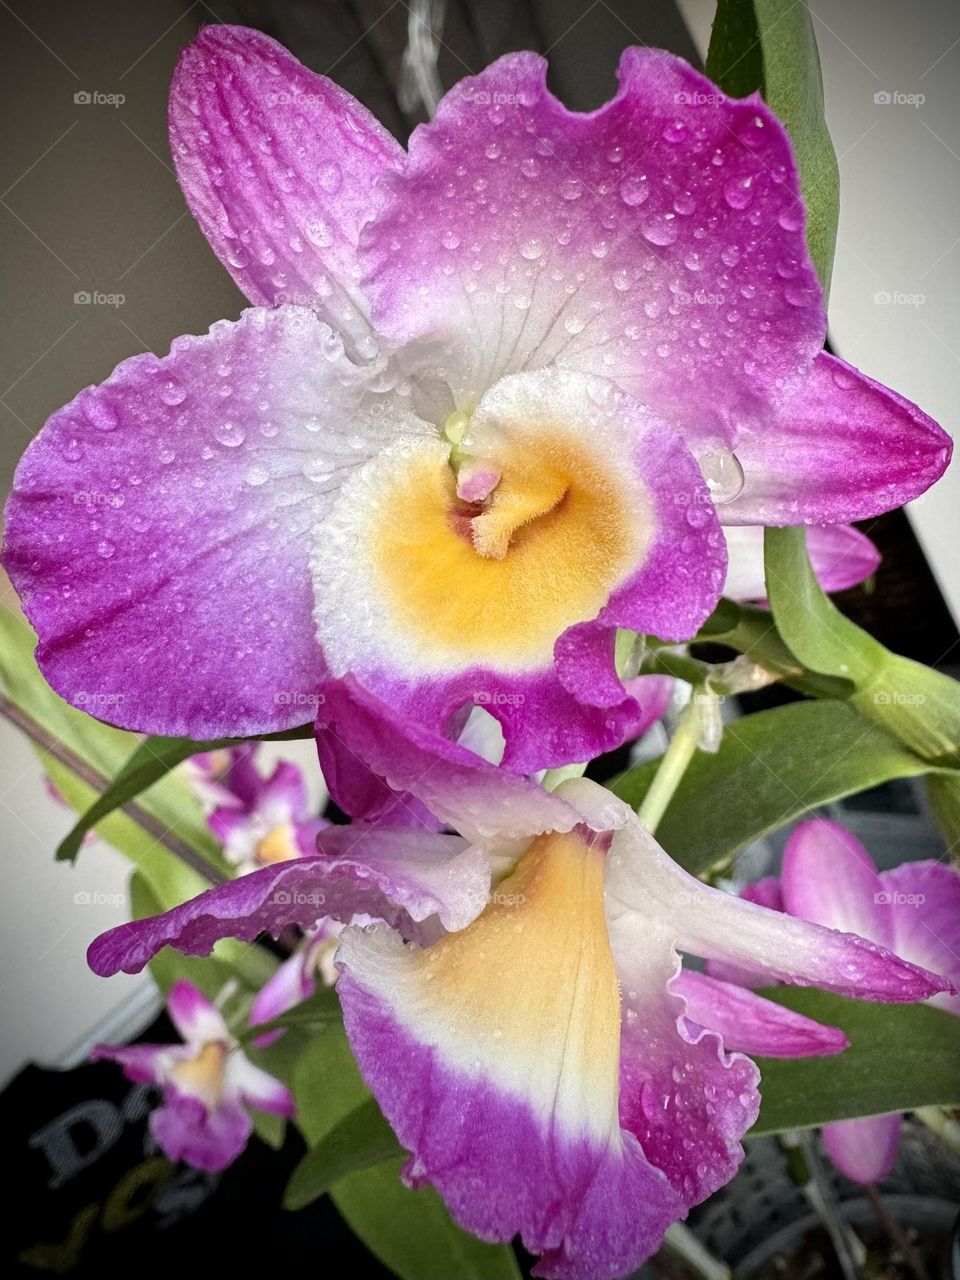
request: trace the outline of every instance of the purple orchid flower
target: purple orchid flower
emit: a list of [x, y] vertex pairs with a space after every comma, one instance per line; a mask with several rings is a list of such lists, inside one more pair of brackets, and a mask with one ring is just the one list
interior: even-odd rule
[[747, 965], [775, 978], [878, 1000], [918, 1000], [949, 988], [950, 984], [869, 941], [781, 915], [717, 891], [690, 877], [661, 850], [633, 813], [610, 793], [583, 778], [563, 783], [554, 793], [490, 765], [457, 745], [405, 720], [352, 681], [324, 685], [323, 727], [391, 785], [412, 795], [462, 836], [362, 823], [321, 832], [319, 855], [268, 868], [208, 892], [168, 913], [107, 932], [90, 947], [90, 963], [99, 974], [138, 970], [163, 945], [202, 955], [224, 936], [248, 938], [326, 914], [348, 923], [360, 912], [382, 923], [344, 929], [336, 959], [345, 1025], [361, 1071], [410, 1156], [406, 1179], [436, 1185], [459, 1224], [486, 1240], [506, 1240], [519, 1233], [527, 1249], [543, 1255], [537, 1274], [598, 1279], [624, 1274], [657, 1249], [667, 1226], [731, 1178], [742, 1156], [740, 1139], [758, 1114], [758, 1070], [740, 1050], [789, 1053], [836, 1052], [844, 1037], [746, 990], [681, 970], [680, 952]]
[[244, 873], [264, 864], [286, 860], [315, 852], [317, 833], [327, 824], [324, 819], [312, 816], [302, 771], [290, 761], [279, 761], [268, 778], [261, 775], [248, 755], [244, 761], [253, 775], [250, 779], [244, 774], [242, 783], [208, 816], [208, 825], [223, 846], [226, 859]]
[[284, 1085], [249, 1061], [241, 1052], [218, 1009], [186, 980], [179, 980], [171, 987], [166, 1009], [184, 1043], [180, 1045], [95, 1046], [90, 1059], [117, 1061], [130, 1081], [160, 1085], [165, 1101], [150, 1114], [149, 1131], [171, 1161], [181, 1160], [205, 1172], [218, 1172], [233, 1162], [244, 1151], [253, 1129], [247, 1106], [289, 1118], [294, 1112], [294, 1099]]
[[[917, 965], [944, 975], [960, 986], [960, 876], [953, 866], [932, 860], [905, 863], [890, 871], [879, 872], [866, 848], [844, 827], [827, 819], [813, 819], [799, 824], [785, 846], [781, 878], [771, 877], [744, 888], [740, 896], [823, 926], [861, 935]], [[850, 1179], [865, 1184], [878, 1182], [891, 1172], [900, 1142], [901, 1115], [881, 1115], [828, 1124], [822, 1130], [824, 1144], [835, 1165]], [[754, 987], [763, 980], [755, 973], [732, 970], [722, 965], [711, 965], [713, 975]], [[960, 1016], [960, 998], [954, 990], [931, 994], [927, 1002]]]
[[[647, 686], [621, 683], [613, 662], [618, 627], [677, 641], [689, 638], [717, 602], [728, 563], [723, 529], [797, 523], [834, 525], [879, 513], [918, 495], [944, 471], [949, 438], [915, 406], [822, 350], [826, 314], [807, 248], [796, 167], [786, 132], [759, 97], [731, 101], [676, 56], [651, 49], [625, 51], [617, 96], [594, 113], [571, 113], [546, 90], [546, 61], [530, 53], [511, 54], [454, 87], [405, 152], [356, 101], [257, 31], [211, 25], [182, 54], [169, 100], [172, 151], [190, 209], [254, 308], [202, 336], [177, 339], [168, 357], [137, 356], [53, 415], [22, 461], [7, 514], [7, 567], [40, 638], [38, 660], [53, 687], [74, 702], [78, 691], [124, 689], [115, 713], [126, 727], [198, 738], [273, 732], [302, 721], [322, 675], [353, 673], [390, 705], [441, 732], [481, 693], [505, 731], [504, 766], [520, 773], [591, 757], [637, 733]], [[72, 499], [79, 488], [113, 495], [94, 518]]]

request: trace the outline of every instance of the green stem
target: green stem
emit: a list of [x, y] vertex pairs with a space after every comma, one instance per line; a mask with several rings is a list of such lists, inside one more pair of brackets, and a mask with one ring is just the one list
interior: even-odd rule
[[680, 714], [672, 740], [662, 758], [652, 782], [637, 812], [640, 820], [651, 834], [655, 832], [697, 749], [700, 728], [698, 710], [695, 703], [691, 701]]

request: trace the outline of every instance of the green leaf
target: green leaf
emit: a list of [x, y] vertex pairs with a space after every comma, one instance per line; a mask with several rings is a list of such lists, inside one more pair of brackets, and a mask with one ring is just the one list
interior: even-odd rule
[[147, 738], [138, 745], [131, 756], [98, 798], [82, 815], [58, 847], [56, 854], [57, 860], [73, 861], [79, 851], [85, 835], [105, 817], [139, 795], [181, 763], [198, 752], [196, 744], [187, 739], [165, 739]]
[[[94, 804], [110, 778], [122, 770], [140, 744], [137, 736], [101, 722], [69, 705], [50, 688], [37, 667], [34, 656], [35, 634], [23, 620], [8, 609], [0, 608], [0, 680], [12, 705], [15, 721], [30, 734], [44, 769], [70, 806], [80, 812]], [[115, 811], [97, 823], [97, 833], [153, 876], [163, 876], [167, 868], [175, 868], [184, 854], [206, 878], [196, 876], [193, 894], [209, 884], [206, 868], [222, 876], [230, 872], [207, 825], [199, 802], [181, 777], [169, 774], [140, 796], [135, 811]], [[170, 850], [174, 843], [181, 851], [180, 857]]]
[[[722, 865], [747, 844], [790, 823], [815, 808], [895, 778], [919, 776], [931, 768], [881, 730], [869, 724], [843, 702], [806, 700], [751, 715], [726, 726], [718, 753], [696, 753], [657, 828], [657, 838], [666, 850], [691, 873], [698, 874]], [[620, 775], [609, 784], [615, 793], [636, 809], [641, 803], [660, 761], [654, 760]]]
[[520, 1280], [520, 1270], [510, 1246], [484, 1244], [455, 1225], [438, 1194], [428, 1186], [412, 1191], [399, 1180], [401, 1161], [393, 1160], [350, 1175], [339, 1182], [330, 1193], [334, 1203], [353, 1231], [379, 1260], [404, 1280]]
[[837, 161], [824, 116], [822, 79], [817, 45], [811, 17], [804, 0], [719, 0], [706, 65], [707, 74], [729, 95], [741, 97], [758, 89], [773, 112], [783, 121], [791, 137], [807, 213], [807, 242], [824, 291], [828, 295], [835, 247], [839, 204], [839, 182]]
[[372, 1096], [362, 1079], [344, 1030], [342, 1024], [328, 1029], [312, 1039], [297, 1062], [291, 1085], [296, 1099], [296, 1124], [311, 1148], [318, 1143], [354, 1110], [370, 1100]]
[[960, 1018], [928, 1005], [878, 1004], [848, 999], [813, 989], [780, 988], [765, 990], [762, 994], [821, 1022], [843, 1028], [852, 1046], [839, 1055], [789, 1060], [760, 1059], [762, 1104], [758, 1120], [750, 1136], [818, 1126], [829, 1122], [863, 1116], [904, 1111], [934, 1105], [953, 1107], [960, 1104]]
[[306, 1155], [297, 1166], [288, 1182], [283, 1201], [285, 1208], [295, 1210], [302, 1208], [330, 1190], [334, 1183], [346, 1175], [404, 1154], [391, 1128], [374, 1100], [370, 1097], [332, 1128]]
[[765, 579], [773, 616], [781, 636], [799, 661], [815, 671], [851, 682], [849, 701], [863, 717], [882, 726], [923, 758], [954, 768], [960, 767], [960, 684], [944, 675], [890, 651], [845, 616], [823, 592], [810, 565], [803, 527], [765, 529]]

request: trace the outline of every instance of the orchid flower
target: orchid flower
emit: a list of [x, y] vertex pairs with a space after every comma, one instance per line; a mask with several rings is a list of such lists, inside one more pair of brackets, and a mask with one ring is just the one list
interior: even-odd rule
[[323, 818], [312, 817], [302, 772], [290, 761], [278, 761], [271, 776], [264, 778], [254, 767], [255, 781], [214, 810], [208, 817], [208, 825], [222, 844], [226, 859], [242, 871], [249, 871], [266, 863], [282, 861], [314, 852], [317, 834], [325, 824]]
[[[953, 984], [960, 984], [960, 877], [954, 867], [934, 860], [912, 861], [879, 873], [867, 849], [844, 827], [827, 819], [812, 819], [798, 825], [785, 845], [781, 878], [769, 877], [741, 891], [741, 896], [829, 928], [855, 932], [913, 963], [947, 976]], [[901, 1115], [867, 1117], [828, 1124], [822, 1130], [824, 1144], [834, 1163], [848, 1178], [864, 1184], [880, 1181], [892, 1170], [900, 1140]], [[954, 990], [931, 994], [927, 1002], [960, 1016], [960, 998]], [[716, 976], [753, 985], [759, 980], [755, 974], [736, 972], [721, 966], [710, 966]]]
[[189, 954], [205, 954], [223, 935], [244, 938], [310, 920], [319, 910], [347, 922], [359, 911], [381, 923], [344, 929], [336, 959], [346, 1030], [366, 1081], [410, 1156], [405, 1175], [412, 1184], [433, 1183], [460, 1224], [487, 1241], [521, 1237], [527, 1249], [542, 1255], [538, 1275], [598, 1279], [625, 1274], [657, 1249], [667, 1226], [733, 1176], [759, 1105], [756, 1065], [736, 1049], [829, 1052], [843, 1047], [843, 1036], [748, 992], [680, 971], [680, 952], [749, 965], [777, 978], [877, 1000], [918, 1000], [951, 985], [869, 941], [772, 912], [703, 885], [671, 861], [623, 802], [587, 779], [566, 780], [552, 793], [400, 718], [353, 681], [325, 685], [321, 733], [334, 733], [390, 785], [413, 795], [461, 836], [361, 823], [320, 832], [320, 855], [270, 867], [209, 891], [163, 915], [111, 930], [91, 946], [90, 963], [101, 974], [136, 970], [167, 943]]
[[[54, 414], [23, 458], [7, 513], [6, 565], [40, 638], [38, 659], [50, 683], [70, 702], [83, 690], [124, 691], [111, 705], [125, 727], [199, 739], [277, 731], [307, 720], [320, 679], [352, 673], [397, 710], [442, 733], [482, 694], [505, 731], [504, 767], [521, 774], [594, 756], [636, 734], [646, 688], [620, 681], [613, 659], [617, 627], [676, 641], [689, 639], [716, 604], [728, 568], [724, 530], [775, 524], [838, 524], [892, 508], [924, 491], [947, 466], [949, 438], [916, 407], [824, 350], [823, 295], [807, 252], [796, 164], [785, 129], [759, 97], [731, 100], [676, 56], [641, 47], [623, 53], [616, 97], [593, 113], [570, 112], [546, 88], [546, 61], [530, 53], [512, 53], [454, 87], [404, 151], [354, 99], [259, 32], [213, 24], [182, 53], [169, 99], [172, 152], [187, 200], [207, 238], [253, 306], [239, 320], [175, 342], [169, 356], [138, 355]], [[94, 516], [74, 498], [79, 490], [112, 495]]]
[[178, 980], [171, 989], [167, 1001], [167, 1013], [184, 1042], [180, 1045], [135, 1044], [128, 1046], [96, 1045], [90, 1059], [117, 1061], [130, 1081], [157, 1084], [163, 1092], [163, 1105], [151, 1112], [149, 1126], [153, 1138], [172, 1162], [182, 1160], [196, 1168], [211, 1173], [224, 1169], [244, 1151], [253, 1129], [247, 1106], [285, 1117], [293, 1116], [294, 1099], [284, 1085], [248, 1060], [237, 1045], [218, 1009], [186, 980]]

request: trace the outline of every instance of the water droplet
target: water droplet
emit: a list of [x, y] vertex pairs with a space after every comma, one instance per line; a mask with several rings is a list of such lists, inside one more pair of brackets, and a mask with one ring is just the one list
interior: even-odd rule
[[237, 447], [242, 444], [245, 438], [245, 431], [240, 425], [231, 421], [226, 421], [217, 425], [214, 434], [218, 442], [227, 447]]
[[678, 230], [671, 214], [664, 215], [653, 212], [645, 217], [641, 225], [643, 237], [656, 246], [667, 246], [673, 243], [677, 238]]
[[576, 316], [568, 316], [565, 320], [563, 326], [566, 332], [573, 336], [582, 333], [585, 327], [585, 322], [580, 318]]
[[501, 154], [501, 148], [499, 144], [495, 142], [490, 142], [485, 148], [485, 154], [488, 159], [495, 160], [499, 158]]
[[166, 404], [170, 406], [175, 406], [180, 404], [186, 399], [187, 393], [184, 387], [174, 379], [171, 378], [164, 382], [160, 390], [160, 399]]
[[116, 551], [116, 547], [114, 543], [104, 538], [97, 545], [97, 553], [101, 558], [108, 559], [112, 557]]
[[561, 185], [560, 193], [563, 199], [569, 201], [574, 201], [581, 197], [583, 189], [583, 183], [578, 177], [568, 177]]
[[246, 478], [248, 484], [255, 487], [259, 487], [267, 482], [269, 478], [269, 474], [265, 467], [259, 465], [252, 468], [248, 473]]
[[733, 501], [740, 495], [744, 486], [744, 472], [736, 455], [728, 449], [722, 448], [704, 454], [699, 457], [699, 463], [706, 483], [715, 504], [720, 505]]
[[607, 160], [612, 164], [618, 164], [622, 163], [624, 156], [624, 148], [618, 145], [611, 148], [607, 154]]
[[454, 250], [458, 248], [461, 242], [459, 236], [450, 230], [444, 232], [441, 239], [444, 247], [449, 250]]
[[533, 179], [537, 177], [541, 170], [541, 164], [534, 158], [530, 157], [524, 159], [521, 163], [520, 167], [522, 175], [528, 178]]
[[724, 188], [724, 198], [729, 206], [737, 211], [746, 209], [751, 203], [753, 198], [752, 177], [738, 177], [729, 181]]
[[624, 178], [619, 187], [620, 200], [629, 207], [635, 207], [641, 205], [649, 197], [649, 186], [645, 177], [637, 175], [632, 175]]
[[803, 221], [803, 216], [802, 207], [798, 204], [789, 206], [783, 209], [778, 216], [778, 222], [781, 228], [789, 232], [798, 231], [802, 227]]
[[544, 248], [542, 241], [537, 238], [531, 238], [524, 242], [520, 251], [522, 256], [528, 260], [536, 260], [542, 256]]
[[736, 245], [729, 245], [724, 247], [721, 253], [721, 260], [725, 266], [730, 267], [737, 265], [741, 257], [741, 251]]
[[70, 438], [64, 445], [61, 451], [64, 458], [68, 461], [77, 461], [84, 456], [84, 448], [81, 442], [75, 438]]
[[681, 120], [676, 120], [663, 131], [662, 136], [664, 140], [671, 144], [677, 144], [681, 142], [686, 138], [688, 131], [686, 124]]
[[696, 198], [688, 191], [679, 194], [675, 199], [673, 203], [674, 210], [680, 215], [687, 216], [693, 213], [696, 207]]
[[738, 137], [745, 145], [753, 149], [758, 148], [764, 144], [767, 136], [765, 123], [761, 116], [755, 115], [744, 124], [738, 131]]

